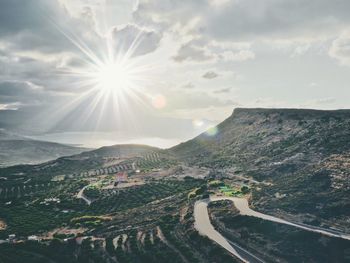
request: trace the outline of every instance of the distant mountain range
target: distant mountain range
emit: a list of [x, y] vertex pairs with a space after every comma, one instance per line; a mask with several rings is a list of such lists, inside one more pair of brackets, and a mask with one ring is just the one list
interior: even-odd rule
[[59, 158], [59, 157], [71, 155], [80, 153], [89, 149], [56, 143], [36, 140], [10, 133], [0, 129], [0, 167], [10, 166], [20, 164], [36, 164]]

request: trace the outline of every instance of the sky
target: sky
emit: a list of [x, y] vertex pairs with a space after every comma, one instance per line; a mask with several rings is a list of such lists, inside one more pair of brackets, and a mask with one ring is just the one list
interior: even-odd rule
[[350, 17], [348, 13], [350, 2], [346, 0], [197, 0], [189, 1], [155, 0], [0, 0], [0, 128], [34, 138], [95, 147], [120, 143], [145, 143], [162, 147], [167, 147], [188, 139], [227, 118], [236, 107], [260, 107], [334, 109], [349, 108], [350, 90]]

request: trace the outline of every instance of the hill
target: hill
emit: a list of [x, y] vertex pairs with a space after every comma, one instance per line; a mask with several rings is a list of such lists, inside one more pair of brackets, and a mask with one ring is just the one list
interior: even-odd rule
[[279, 209], [286, 212], [285, 216], [298, 216], [306, 222], [320, 224], [317, 218], [322, 218], [330, 224], [340, 228], [350, 224], [348, 219], [350, 215], [350, 201], [348, 197], [350, 193], [350, 110], [325, 111], [298, 109], [239, 109], [234, 110], [233, 115], [217, 126], [217, 133], [212, 136], [204, 133], [189, 141], [174, 147], [168, 150], [180, 159], [191, 164], [214, 168], [217, 173], [222, 172], [225, 176], [230, 176], [235, 173], [250, 176], [259, 181], [268, 181], [269, 186], [264, 185], [253, 193], [252, 204], [269, 213], [279, 213]]
[[11, 177], [23, 177], [23, 175], [34, 176], [34, 177], [42, 175], [48, 177], [65, 174], [68, 175], [76, 175], [86, 173], [91, 170], [112, 168], [121, 164], [130, 165], [134, 159], [146, 154], [151, 153], [160, 152], [161, 150], [154, 147], [143, 145], [138, 145], [127, 144], [123, 145], [106, 146], [95, 150], [87, 151], [78, 154], [61, 157], [51, 161], [33, 165], [17, 165], [0, 169], [0, 176]]
[[[199, 234], [196, 227], [205, 214], [197, 213], [198, 204], [204, 204], [210, 193], [249, 199], [251, 208], [288, 221], [298, 223], [299, 227], [251, 216], [242, 216], [232, 203], [225, 201], [213, 202], [208, 205], [210, 221], [223, 237], [249, 252], [249, 258], [257, 258], [267, 262], [288, 262], [306, 259], [311, 262], [318, 262], [323, 259], [338, 262], [347, 262], [349, 258], [349, 241], [338, 238], [341, 233], [349, 233], [349, 178], [350, 158], [349, 145], [350, 111], [324, 111], [277, 109], [236, 109], [233, 115], [215, 128], [187, 142], [167, 150], [141, 145], [115, 145], [60, 158], [37, 165], [19, 165], [0, 169], [0, 223], [3, 228], [0, 232], [0, 241], [15, 233], [18, 243], [0, 245], [0, 252], [6, 262], [23, 261], [88, 262], [90, 257], [95, 262], [159, 262], [240, 262], [212, 240]], [[300, 227], [303, 223], [315, 225], [311, 229], [326, 228], [328, 233], [338, 233], [333, 237], [306, 231]], [[38, 242], [26, 241], [32, 238], [42, 240]]]
[[77, 147], [56, 143], [44, 141], [32, 140], [28, 138], [0, 130], [0, 167], [10, 166], [20, 164], [35, 164], [49, 161], [50, 160], [56, 159], [62, 156], [77, 154], [89, 149]]

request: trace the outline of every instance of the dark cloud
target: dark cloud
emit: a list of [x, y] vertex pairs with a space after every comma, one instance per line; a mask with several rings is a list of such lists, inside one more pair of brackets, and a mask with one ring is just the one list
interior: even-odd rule
[[41, 91], [42, 93], [42, 88], [34, 85], [34, 84], [27, 82], [23, 82], [17, 81], [19, 82], [4, 82], [0, 83], [0, 103], [13, 103], [17, 102], [21, 104], [27, 104], [37, 100], [40, 95]]
[[225, 88], [219, 89], [214, 91], [214, 93], [218, 94], [229, 93], [232, 89], [232, 87], [227, 87], [229, 88]]
[[193, 83], [189, 82], [181, 86], [181, 88], [186, 89], [193, 89], [195, 86]]
[[127, 24], [127, 25], [116, 27], [114, 27], [111, 34], [112, 34], [115, 50], [124, 53], [130, 48], [133, 56], [138, 56], [146, 54], [154, 51], [158, 48], [160, 40], [163, 36], [155, 31], [143, 28], [140, 27], [134, 24]]
[[213, 79], [218, 77], [219, 76], [216, 72], [212, 71], [209, 71], [202, 75], [202, 78], [209, 79]]
[[0, 33], [3, 37], [7, 35], [12, 35], [22, 31], [27, 31], [35, 29], [35, 28], [41, 30], [48, 24], [43, 22], [43, 14], [40, 14], [39, 9], [41, 3], [42, 5], [42, 1], [30, 0], [12, 0], [10, 1], [2, 1], [0, 11]]
[[41, 50], [41, 52], [55, 52], [74, 48], [73, 46], [62, 34], [55, 25], [62, 25], [71, 19], [62, 20], [62, 16], [67, 16], [56, 1], [32, 0], [12, 0], [10, 1], [2, 1], [0, 8], [0, 36], [2, 41], [6, 41], [12, 50], [30, 50], [34, 47]]

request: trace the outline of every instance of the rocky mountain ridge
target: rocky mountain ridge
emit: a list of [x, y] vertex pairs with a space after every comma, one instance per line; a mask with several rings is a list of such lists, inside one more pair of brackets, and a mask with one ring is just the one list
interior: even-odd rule
[[280, 209], [289, 214], [308, 216], [307, 223], [319, 224], [317, 217], [329, 221], [329, 225], [335, 225], [339, 222], [339, 227], [350, 226], [350, 201], [348, 197], [350, 193], [350, 164], [350, 110], [327, 111], [296, 109], [235, 109], [232, 115], [217, 126], [217, 133], [213, 136], [204, 133], [189, 141], [172, 148], [171, 152], [179, 158], [193, 165], [206, 166], [218, 171], [230, 169], [244, 175], [251, 176], [256, 180], [269, 182], [271, 186], [265, 186], [253, 193], [251, 203], [266, 212], [277, 213]]

